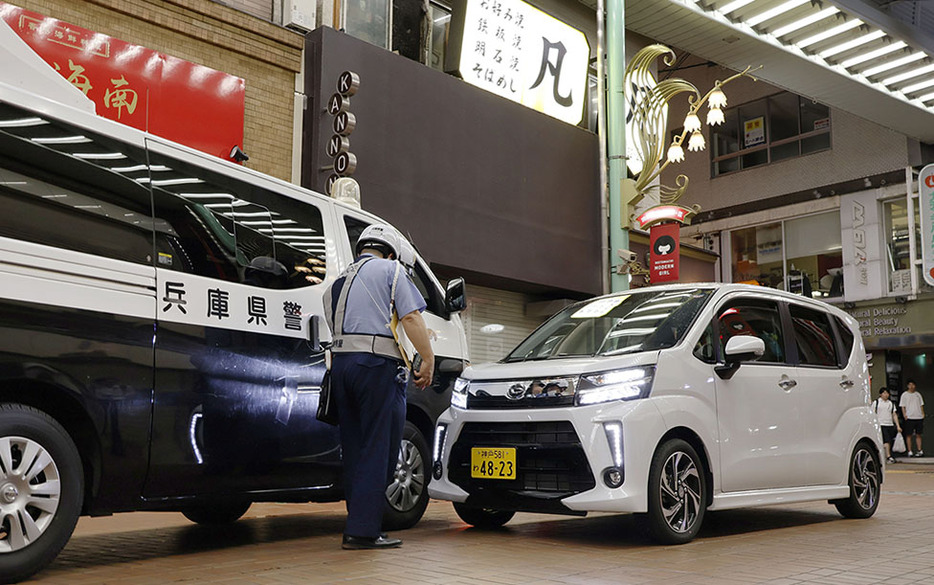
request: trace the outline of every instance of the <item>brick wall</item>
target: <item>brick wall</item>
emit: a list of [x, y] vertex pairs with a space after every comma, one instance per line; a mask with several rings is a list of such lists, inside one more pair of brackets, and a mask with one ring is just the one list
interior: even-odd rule
[[300, 71], [303, 39], [300, 35], [250, 15], [208, 0], [10, 0], [12, 4], [132, 43], [244, 78], [246, 84], [243, 150], [251, 157], [245, 166], [287, 180], [291, 179], [293, 100], [296, 73]]

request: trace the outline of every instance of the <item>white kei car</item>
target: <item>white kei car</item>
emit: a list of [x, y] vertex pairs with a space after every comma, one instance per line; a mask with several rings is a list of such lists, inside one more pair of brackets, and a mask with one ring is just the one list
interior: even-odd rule
[[451, 501], [462, 520], [478, 527], [502, 526], [518, 511], [583, 515], [591, 511], [641, 513], [658, 542], [686, 543], [697, 535], [707, 510], [827, 499], [847, 518], [869, 518], [877, 509], [883, 477], [881, 434], [870, 404], [870, 382], [865, 350], [855, 320], [839, 309], [819, 301], [763, 287], [727, 284], [683, 284], [651, 287], [599, 297], [572, 305], [552, 317], [500, 362], [469, 367], [456, 383], [451, 406], [436, 424], [430, 496]]

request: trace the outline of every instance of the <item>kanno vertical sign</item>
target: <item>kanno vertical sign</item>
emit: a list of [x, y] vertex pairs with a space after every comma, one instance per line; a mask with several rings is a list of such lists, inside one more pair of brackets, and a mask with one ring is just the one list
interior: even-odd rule
[[934, 286], [934, 163], [924, 167], [919, 176], [919, 195], [922, 239], [921, 246], [923, 269], [923, 278], [927, 284]]
[[586, 98], [590, 49], [585, 34], [520, 0], [465, 0], [456, 5], [452, 19], [451, 37], [454, 41], [445, 70], [458, 73], [466, 82], [571, 124], [578, 124], [582, 119]]

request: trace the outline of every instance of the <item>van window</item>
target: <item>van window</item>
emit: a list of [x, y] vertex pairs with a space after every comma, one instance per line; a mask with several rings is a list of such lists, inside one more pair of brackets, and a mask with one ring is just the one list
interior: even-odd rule
[[852, 331], [846, 323], [837, 317], [835, 317], [839, 337], [842, 347], [839, 366], [844, 367], [847, 363], [853, 348], [854, 338]]
[[42, 118], [5, 104], [0, 104], [0, 208], [0, 235], [46, 245], [142, 264], [152, 262], [152, 233], [151, 206], [147, 188], [121, 172], [123, 168], [142, 164], [145, 159], [142, 151], [70, 126]]
[[765, 351], [762, 357], [758, 359], [756, 363], [781, 363], [785, 361], [784, 338], [782, 332], [782, 325], [778, 306], [776, 302], [750, 299], [740, 299], [731, 302], [720, 309], [718, 315], [721, 349], [722, 355], [728, 340], [732, 337], [740, 335], [750, 335], [758, 337], [765, 342]]
[[223, 280], [279, 289], [296, 288], [321, 283], [326, 273], [325, 236], [321, 211], [314, 204], [298, 201], [233, 177], [213, 172], [179, 160], [153, 154], [149, 174], [156, 215], [156, 245], [158, 266]]
[[716, 363], [716, 357], [715, 335], [712, 323], [708, 324], [705, 328], [694, 348], [693, 355], [697, 358], [707, 363]]
[[837, 360], [834, 336], [829, 316], [824, 312], [792, 304], [790, 310], [799, 363], [803, 365], [828, 366], [837, 366]]

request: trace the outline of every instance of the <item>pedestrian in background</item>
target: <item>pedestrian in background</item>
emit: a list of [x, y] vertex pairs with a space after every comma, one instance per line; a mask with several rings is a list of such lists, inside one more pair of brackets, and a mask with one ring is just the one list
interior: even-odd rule
[[880, 426], [888, 463], [897, 463], [896, 459], [892, 456], [893, 450], [893, 443], [898, 432], [902, 431], [898, 417], [897, 408], [894, 403], [890, 400], [890, 392], [886, 387], [882, 387], [879, 392], [879, 397], [874, 401], [873, 406]]
[[[924, 403], [922, 395], [917, 392], [915, 383], [913, 379], [907, 379], [907, 390], [900, 398], [899, 404], [904, 417], [904, 435], [909, 457], [923, 457], [922, 442], [924, 416]], [[916, 448], [912, 452], [912, 437], [914, 436]]]
[[427, 307], [424, 299], [398, 260], [414, 262], [414, 251], [394, 229], [386, 225], [374, 224], [362, 232], [355, 247], [356, 260], [336, 280], [324, 294], [326, 317], [332, 333], [331, 389], [337, 405], [341, 441], [346, 505], [348, 513], [342, 543], [343, 549], [378, 549], [399, 547], [403, 541], [380, 532], [386, 504], [385, 492], [396, 467], [405, 421], [408, 372], [390, 326], [394, 307], [407, 336], [421, 357], [421, 365], [413, 375], [416, 386], [423, 389], [432, 382], [434, 359], [427, 329], [420, 313]]

